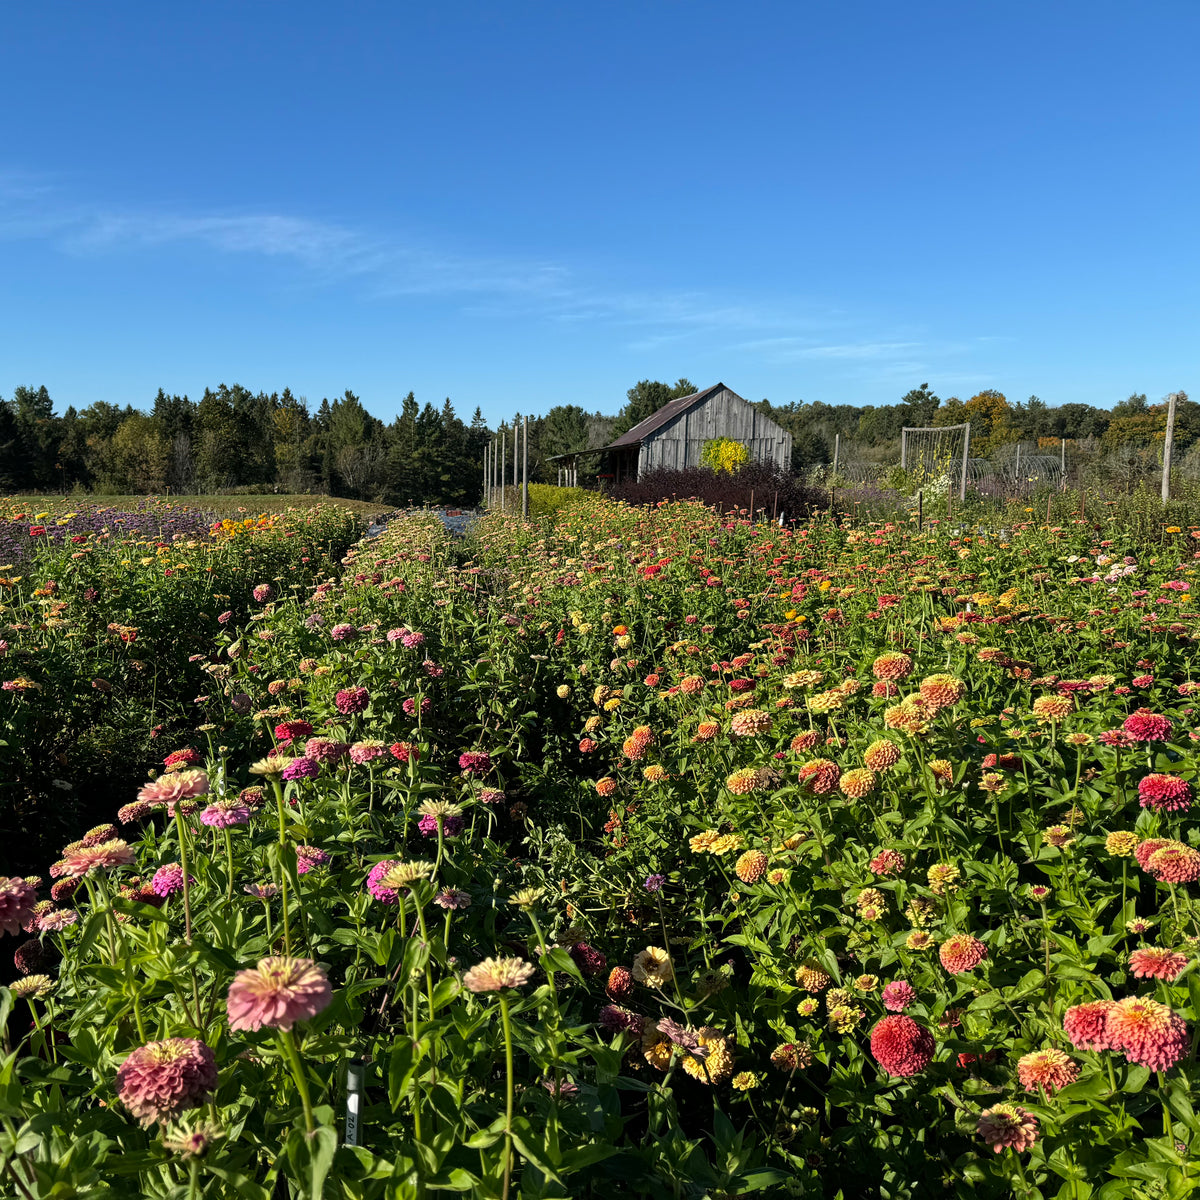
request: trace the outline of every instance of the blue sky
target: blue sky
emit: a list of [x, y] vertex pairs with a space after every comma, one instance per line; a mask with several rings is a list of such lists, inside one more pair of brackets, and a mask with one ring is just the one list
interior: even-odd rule
[[612, 412], [638, 378], [721, 380], [748, 398], [887, 404], [924, 380], [944, 397], [997, 386], [1011, 398], [1112, 405], [1133, 391], [1200, 390], [1200, 159], [1199, 6], [1192, 0], [1155, 3], [751, 3], [252, 3], [82, 5], [46, 0], [0, 10], [7, 116], [0, 151], [0, 393], [45, 382], [58, 404], [149, 403], [158, 387], [194, 395], [218, 381], [299, 392], [313, 402], [351, 387], [377, 416], [391, 417], [405, 393], [497, 418], [567, 402]]

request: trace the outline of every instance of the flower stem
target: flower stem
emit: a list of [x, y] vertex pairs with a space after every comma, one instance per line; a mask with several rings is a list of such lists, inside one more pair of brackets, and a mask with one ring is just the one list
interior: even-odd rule
[[308, 1084], [292, 1030], [279, 1030], [279, 1038], [301, 1097], [307, 1134], [311, 1137], [315, 1131], [315, 1124]]
[[506, 1057], [506, 1105], [505, 1128], [506, 1147], [503, 1173], [502, 1200], [508, 1200], [512, 1167], [513, 1151], [512, 1132], [514, 1097], [514, 1067], [512, 1037], [508, 996], [501, 990], [497, 993], [501, 1011]]

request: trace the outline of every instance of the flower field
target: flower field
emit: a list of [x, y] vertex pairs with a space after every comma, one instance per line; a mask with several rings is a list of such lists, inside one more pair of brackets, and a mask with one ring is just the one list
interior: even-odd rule
[[[8, 1033], [0, 1074], [0, 1155], [7, 1194], [26, 1197], [812, 1196], [1189, 1197], [1200, 1181], [1200, 1126], [1191, 1097], [1200, 1024], [1195, 796], [1199, 530], [1160, 528], [1146, 541], [1101, 518], [969, 533], [942, 525], [819, 522], [786, 531], [682, 503], [641, 510], [587, 496], [539, 524], [491, 514], [455, 541], [432, 515], [409, 513], [360, 543], [346, 514], [289, 515], [117, 549], [87, 538], [34, 549], [9, 589], [2, 720], [6, 760], [19, 764], [71, 709], [69, 689], [92, 673], [120, 688], [128, 719], [159, 730], [97, 826], [72, 829], [32, 878], [0, 879], [0, 923], [14, 964], [0, 998]], [[157, 670], [188, 705], [152, 721], [148, 673]]]

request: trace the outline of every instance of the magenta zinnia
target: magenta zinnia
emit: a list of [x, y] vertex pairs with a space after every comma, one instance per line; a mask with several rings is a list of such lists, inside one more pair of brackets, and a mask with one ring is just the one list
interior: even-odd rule
[[279, 956], [261, 959], [255, 968], [239, 971], [230, 987], [227, 999], [227, 1011], [231, 1028], [237, 1030], [255, 1030], [267, 1026], [287, 1031], [298, 1021], [309, 1019], [324, 1010], [333, 999], [330, 984], [323, 970], [310, 960]]
[[1126, 735], [1134, 741], [1143, 743], [1166, 741], [1172, 732], [1172, 725], [1169, 719], [1162, 715], [1154, 713], [1143, 707], [1130, 715], [1124, 722], [1122, 727]]
[[185, 1111], [203, 1104], [217, 1084], [217, 1072], [212, 1050], [201, 1040], [187, 1038], [171, 1038], [163, 1041], [151, 1042], [136, 1049], [127, 1057], [117, 1073], [115, 1083], [120, 1100], [144, 1127], [157, 1122], [168, 1123]]

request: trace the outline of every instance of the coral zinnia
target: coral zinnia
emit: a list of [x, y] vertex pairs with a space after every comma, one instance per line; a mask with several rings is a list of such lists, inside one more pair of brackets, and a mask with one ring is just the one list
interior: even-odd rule
[[144, 1127], [156, 1122], [168, 1123], [184, 1111], [203, 1104], [217, 1084], [217, 1072], [212, 1050], [201, 1040], [187, 1038], [170, 1038], [163, 1041], [152, 1042], [135, 1049], [124, 1061], [117, 1074], [115, 1082], [119, 1098]]
[[841, 774], [839, 767], [833, 761], [821, 758], [803, 764], [799, 771], [799, 782], [803, 785], [807, 785], [814, 794], [825, 794], [831, 792], [838, 784]]
[[1119, 1049], [1132, 1061], [1153, 1070], [1166, 1070], [1188, 1055], [1190, 1046], [1186, 1023], [1168, 1007], [1150, 999], [1134, 996], [1114, 1003], [1107, 1013], [1105, 1032], [1112, 1048]]
[[1038, 1139], [1038, 1126], [1036, 1118], [1021, 1106], [1006, 1102], [988, 1108], [981, 1113], [977, 1127], [978, 1134], [997, 1154], [1010, 1147], [1021, 1153], [1031, 1149]]
[[626, 967], [618, 966], [613, 968], [610, 972], [606, 987], [607, 994], [614, 1000], [620, 1002], [628, 1001], [634, 994], [634, 981], [630, 972]]
[[1190, 882], [1200, 879], [1200, 852], [1182, 843], [1172, 841], [1151, 853], [1144, 868], [1158, 880], [1169, 884]]
[[881, 851], [870, 860], [869, 868], [874, 874], [883, 876], [898, 875], [904, 870], [906, 863], [904, 855], [893, 849], [886, 849]]
[[739, 856], [734, 869], [737, 876], [743, 883], [750, 884], [756, 883], [765, 875], [768, 864], [767, 854], [760, 850], [750, 850]]
[[332, 989], [324, 971], [311, 960], [277, 956], [261, 959], [256, 967], [238, 972], [231, 984], [227, 998], [227, 1011], [231, 1028], [237, 1030], [255, 1030], [267, 1026], [287, 1031], [298, 1021], [311, 1018], [325, 1009], [332, 1001]]
[[772, 722], [771, 714], [757, 709], [747, 709], [735, 714], [731, 721], [731, 732], [734, 736], [743, 737], [760, 735], [770, 730]]
[[911, 657], [903, 652], [887, 652], [876, 658], [872, 665], [872, 672], [877, 680], [889, 682], [897, 682], [906, 679], [911, 673], [913, 665]]
[[864, 763], [866, 767], [875, 772], [883, 772], [894, 766], [900, 761], [901, 751], [895, 743], [887, 739], [880, 739], [870, 744], [864, 754]]
[[934, 1039], [931, 1033], [911, 1018], [903, 1015], [891, 1015], [882, 1019], [873, 1029], [870, 1036], [871, 1054], [890, 1075], [905, 1076], [916, 1074], [925, 1068], [932, 1059], [935, 1047]]
[[1109, 999], [1079, 1004], [1068, 1008], [1063, 1019], [1063, 1026], [1068, 1038], [1076, 1049], [1104, 1050], [1114, 1048], [1107, 1030], [1107, 1015], [1114, 1005]]
[[921, 681], [919, 688], [921, 698], [933, 713], [952, 707], [965, 696], [966, 686], [962, 680], [949, 674], [935, 674]]
[[1153, 773], [1145, 777], [1139, 782], [1138, 789], [1140, 806], [1144, 808], [1152, 808], [1158, 811], [1186, 811], [1191, 805], [1191, 790], [1188, 783], [1176, 776], [1163, 773]]
[[764, 781], [762, 772], [759, 768], [747, 767], [738, 770], [729, 775], [726, 781], [726, 786], [734, 795], [741, 795], [750, 794], [762, 786]]
[[1062, 1050], [1050, 1047], [1024, 1055], [1017, 1061], [1017, 1077], [1026, 1089], [1033, 1091], [1041, 1086], [1052, 1093], [1078, 1080], [1079, 1068]]
[[94, 869], [110, 869], [120, 866], [132, 865], [135, 861], [135, 856], [131, 847], [123, 839], [113, 839], [92, 847], [82, 846], [64, 857], [62, 875], [77, 877], [82, 876]]
[[982, 942], [967, 934], [956, 934], [947, 939], [939, 949], [939, 956], [943, 966], [950, 973], [957, 974], [972, 970], [987, 958], [987, 948]]
[[1155, 978], [1169, 983], [1174, 981], [1188, 964], [1188, 958], [1184, 955], [1159, 947], [1145, 947], [1134, 950], [1130, 955], [1129, 963], [1132, 974], [1138, 978]]

